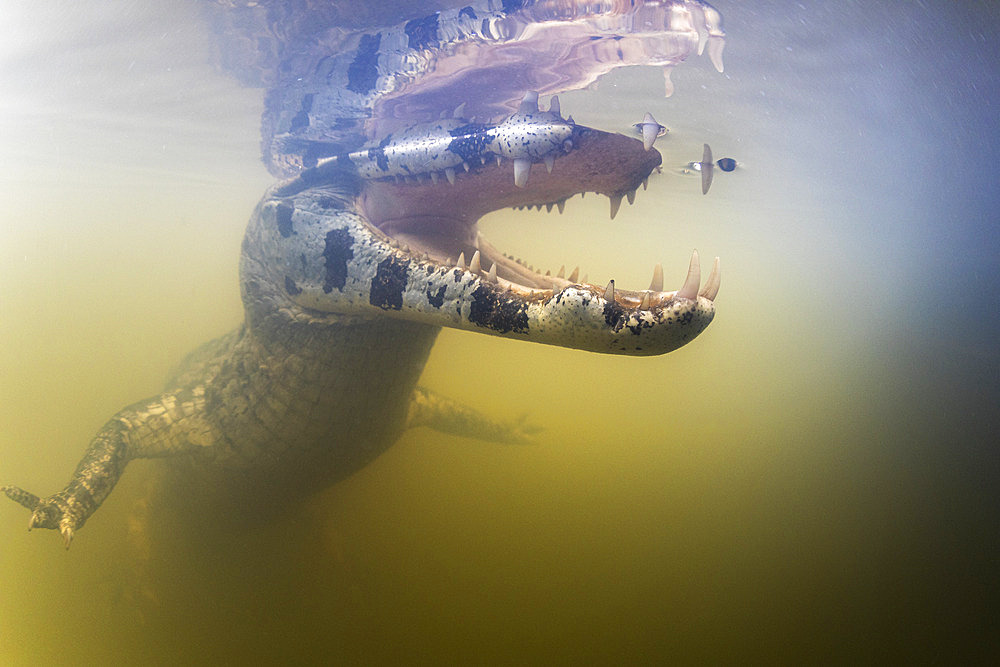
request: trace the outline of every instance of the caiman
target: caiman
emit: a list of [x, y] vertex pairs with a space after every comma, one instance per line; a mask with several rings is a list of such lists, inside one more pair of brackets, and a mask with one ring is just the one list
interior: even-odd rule
[[[256, 207], [241, 247], [240, 282], [246, 320], [236, 331], [193, 352], [163, 393], [120, 410], [98, 431], [65, 489], [43, 499], [15, 486], [2, 487], [7, 496], [32, 511], [28, 528], [59, 529], [67, 549], [74, 535], [110, 494], [131, 460], [167, 458], [191, 486], [201, 484], [240, 503], [258, 498], [268, 505], [297, 502], [364, 467], [393, 444], [405, 429], [420, 426], [501, 442], [521, 442], [527, 435], [517, 422], [502, 424], [416, 385], [441, 326], [603, 353], [658, 356], [693, 340], [712, 321], [719, 284], [719, 260], [702, 286], [697, 252], [679, 289], [664, 291], [662, 268], [656, 267], [648, 290], [582, 282], [576, 270], [544, 274], [490, 245], [477, 226], [482, 215], [506, 207], [559, 207], [576, 194], [597, 193], [610, 197], [612, 218], [660, 166], [660, 154], [637, 138], [587, 128], [564, 116], [554, 93], [585, 87], [614, 67], [639, 64], [673, 67], [704, 45], [719, 70], [723, 35], [718, 14], [702, 2], [529, 2], [482, 0], [361, 29], [348, 28], [351, 3], [220, 2], [212, 21], [223, 34], [223, 59], [252, 61], [237, 73], [268, 87], [263, 124], [263, 159], [281, 180]], [[548, 97], [545, 111], [539, 108], [539, 92]]]

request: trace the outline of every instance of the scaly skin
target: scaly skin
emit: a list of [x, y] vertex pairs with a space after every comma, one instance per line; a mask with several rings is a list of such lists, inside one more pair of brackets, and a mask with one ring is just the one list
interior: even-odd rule
[[32, 511], [29, 526], [59, 530], [67, 548], [76, 533], [109, 495], [130, 461], [141, 458], [167, 458], [190, 485], [202, 484], [241, 507], [294, 503], [363, 467], [387, 449], [407, 427], [423, 426], [498, 442], [526, 442], [530, 431], [520, 422], [501, 424], [416, 385], [439, 329], [444, 326], [598, 352], [639, 355], [664, 354], [692, 340], [711, 322], [718, 285], [718, 264], [701, 290], [696, 256], [682, 288], [664, 292], [658, 272], [649, 290], [629, 291], [579, 282], [576, 275], [543, 275], [496, 251], [477, 230], [480, 216], [506, 206], [559, 205], [578, 192], [598, 192], [611, 198], [613, 216], [623, 197], [631, 198], [660, 162], [660, 155], [635, 139], [599, 132], [563, 118], [554, 99], [545, 113], [537, 108], [538, 93], [527, 93], [516, 113], [493, 125], [460, 118], [415, 126], [362, 148], [321, 160], [267, 193], [252, 217], [243, 243], [240, 274], [245, 321], [238, 330], [194, 352], [163, 394], [128, 407], [113, 416], [94, 438], [65, 489], [44, 499], [14, 486], [1, 487], [8, 497]]

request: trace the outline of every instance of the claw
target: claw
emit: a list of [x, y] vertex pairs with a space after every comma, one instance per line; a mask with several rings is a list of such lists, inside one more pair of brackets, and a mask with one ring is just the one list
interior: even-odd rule
[[676, 292], [675, 298], [682, 298], [692, 300], [697, 299], [700, 281], [700, 266], [699, 257], [696, 249], [692, 254], [688, 273], [682, 288]]
[[65, 547], [68, 551], [74, 535], [74, 531], [72, 527], [65, 522], [60, 524], [60, 532], [62, 536], [64, 541]]

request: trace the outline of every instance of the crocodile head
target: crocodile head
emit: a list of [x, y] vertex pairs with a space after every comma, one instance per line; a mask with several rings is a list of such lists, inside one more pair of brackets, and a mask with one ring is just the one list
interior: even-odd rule
[[625, 197], [631, 200], [662, 160], [657, 150], [646, 150], [640, 140], [584, 127], [562, 117], [555, 97], [546, 112], [538, 110], [537, 94], [528, 93], [517, 112], [498, 124], [476, 124], [457, 117], [409, 128], [352, 153], [330, 158], [274, 191], [261, 207], [257, 247], [271, 249], [250, 266], [271, 267], [270, 283], [283, 286], [284, 297], [305, 309], [362, 318], [386, 316], [599, 352], [644, 355], [667, 353], [693, 339], [712, 321], [719, 282], [718, 259], [702, 288], [698, 256], [694, 253], [686, 279], [674, 290], [663, 290], [662, 270], [657, 266], [648, 290], [629, 290], [579, 281], [578, 271], [545, 276], [493, 247], [479, 230], [479, 220], [485, 214], [505, 207], [560, 206], [573, 195], [594, 192], [610, 197], [612, 217]]

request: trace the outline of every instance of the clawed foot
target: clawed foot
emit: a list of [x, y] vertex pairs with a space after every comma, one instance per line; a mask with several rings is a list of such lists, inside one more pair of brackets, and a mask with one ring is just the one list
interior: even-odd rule
[[58, 529], [64, 539], [65, 547], [69, 549], [78, 521], [71, 511], [71, 506], [64, 491], [42, 499], [16, 486], [4, 486], [0, 489], [11, 499], [32, 511], [32, 515], [29, 521], [29, 530], [36, 528]]

